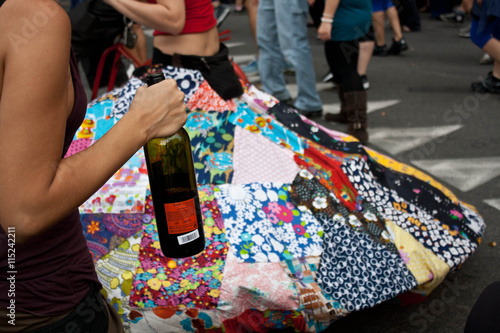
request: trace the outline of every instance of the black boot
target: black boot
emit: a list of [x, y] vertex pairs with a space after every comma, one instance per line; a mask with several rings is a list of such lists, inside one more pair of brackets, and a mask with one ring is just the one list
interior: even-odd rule
[[367, 95], [366, 91], [354, 91], [345, 93], [346, 107], [348, 123], [348, 134], [355, 137], [363, 144], [368, 143], [367, 120]]
[[348, 123], [347, 113], [346, 110], [346, 106], [345, 93], [344, 93], [341, 85], [337, 85], [338, 96], [340, 101], [340, 113], [336, 114], [325, 114], [325, 120], [328, 121], [336, 122], [341, 123]]

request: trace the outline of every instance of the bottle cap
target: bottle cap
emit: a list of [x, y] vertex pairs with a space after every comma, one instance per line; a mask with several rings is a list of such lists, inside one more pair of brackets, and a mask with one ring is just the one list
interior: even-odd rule
[[163, 73], [152, 73], [154, 74], [149, 74], [147, 75], [145, 80], [147, 85], [150, 86], [151, 86], [164, 80], [165, 80]]

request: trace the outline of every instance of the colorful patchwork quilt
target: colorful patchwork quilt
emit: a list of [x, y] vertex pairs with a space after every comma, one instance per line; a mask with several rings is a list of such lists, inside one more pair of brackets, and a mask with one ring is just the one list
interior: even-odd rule
[[[336, 319], [407, 293], [427, 295], [440, 284], [449, 272], [457, 269], [479, 246], [485, 225], [475, 208], [462, 202], [448, 189], [430, 176], [365, 147], [348, 135], [327, 129], [302, 116], [252, 85], [246, 86], [242, 97], [228, 101], [221, 100], [197, 71], [167, 67], [163, 71], [167, 77], [175, 79], [184, 94], [189, 116], [185, 127], [191, 138], [206, 239], [205, 251], [192, 257], [177, 259], [166, 257], [161, 253], [143, 149], [139, 150], [109, 181], [80, 207], [82, 225], [105, 296], [121, 316], [127, 332], [263, 332], [290, 327], [301, 332], [322, 332]], [[93, 144], [126, 113], [141, 80], [134, 77], [123, 88], [114, 90], [89, 104], [86, 118], [76, 135], [68, 155], [77, 153]]]

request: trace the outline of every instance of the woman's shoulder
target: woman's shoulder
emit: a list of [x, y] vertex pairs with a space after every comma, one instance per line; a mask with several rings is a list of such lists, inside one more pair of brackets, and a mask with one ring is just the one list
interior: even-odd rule
[[7, 32], [11, 31], [16, 32], [26, 38], [34, 38], [39, 31], [56, 27], [64, 28], [71, 26], [68, 15], [60, 5], [54, 0], [6, 0], [4, 4], [0, 8], [0, 24], [2, 27], [2, 32]]
[[6, 0], [4, 4], [0, 7], [0, 31], [2, 31], [0, 43], [0, 50], [3, 52], [11, 48], [17, 51], [26, 46], [44, 42], [51, 43], [55, 41], [61, 41], [70, 39], [71, 27], [69, 17], [62, 7], [55, 0]]

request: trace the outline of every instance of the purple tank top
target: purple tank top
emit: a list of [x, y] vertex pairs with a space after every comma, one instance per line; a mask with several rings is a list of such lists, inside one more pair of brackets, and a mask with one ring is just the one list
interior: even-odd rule
[[[12, 275], [5, 272], [11, 271], [8, 266], [6, 233], [0, 227], [0, 306], [7, 307], [11, 299], [15, 299], [16, 311], [41, 316], [53, 316], [69, 312], [81, 302], [87, 293], [92, 283], [96, 283], [100, 285], [88, 247], [83, 233], [78, 210], [76, 210], [48, 231], [35, 237], [24, 244], [15, 244], [15, 297], [7, 297], [10, 284], [6, 279]], [[84, 87], [81, 82], [76, 60], [72, 50], [70, 64], [74, 88], [74, 107], [67, 121], [64, 148], [61, 158], [65, 156], [75, 134], [84, 119], [87, 106], [87, 99]]]

